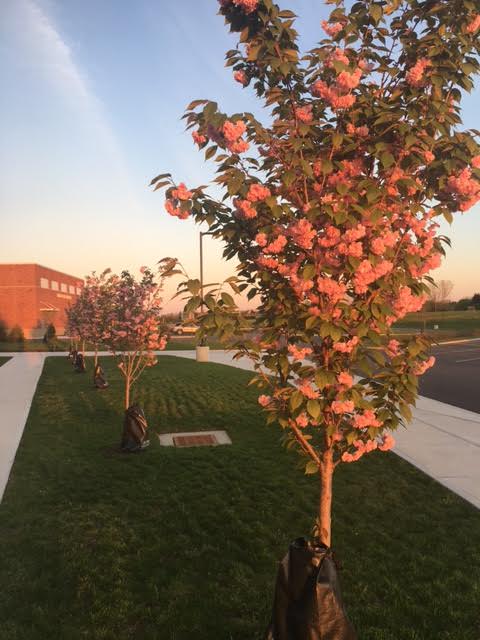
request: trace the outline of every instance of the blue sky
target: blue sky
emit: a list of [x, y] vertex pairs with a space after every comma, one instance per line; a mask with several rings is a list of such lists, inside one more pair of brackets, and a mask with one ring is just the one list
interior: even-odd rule
[[[257, 109], [251, 93], [233, 81], [230, 70], [224, 67], [224, 52], [235, 43], [217, 14], [217, 0], [138, 0], [134, 3], [120, 0], [2, 0], [0, 8], [0, 77], [3, 95], [0, 104], [0, 209], [1, 213], [0, 258], [1, 262], [38, 262], [79, 276], [109, 266], [116, 270], [151, 265], [166, 254], [180, 257], [193, 277], [198, 274], [198, 230], [191, 221], [183, 222], [169, 217], [163, 210], [163, 197], [148, 190], [148, 181], [159, 172], [169, 171], [189, 185], [204, 183], [211, 175], [211, 166], [205, 165], [180, 120], [185, 105], [195, 98], [215, 98], [226, 112]], [[448, 258], [434, 276], [453, 280], [457, 297], [480, 290], [480, 258], [477, 246], [480, 235], [480, 206], [456, 218], [453, 227], [444, 230], [454, 243]], [[330, 11], [320, 0], [287, 0], [281, 5], [295, 10], [300, 16], [297, 25], [306, 49], [322, 37], [320, 22]], [[206, 279], [232, 274], [235, 265], [222, 264], [220, 245], [206, 238]], [[479, 88], [464, 103], [464, 125], [478, 128]]]

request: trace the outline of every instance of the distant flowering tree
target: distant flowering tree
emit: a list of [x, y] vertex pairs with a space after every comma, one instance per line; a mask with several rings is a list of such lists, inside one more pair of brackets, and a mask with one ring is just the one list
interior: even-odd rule
[[[480, 150], [477, 131], [461, 131], [459, 109], [462, 92], [472, 90], [472, 76], [479, 71], [479, 3], [471, 0], [358, 0], [347, 9], [340, 0], [329, 0], [335, 7], [323, 29], [327, 37], [300, 57], [293, 13], [267, 0], [220, 0], [220, 11], [231, 31], [239, 33], [239, 46], [227, 52], [227, 65], [233, 68], [235, 81], [251, 87], [269, 111], [264, 124], [249, 113], [224, 115], [213, 101], [197, 100], [188, 105], [185, 117], [195, 142], [217, 165], [216, 185], [225, 191], [221, 201], [208, 194], [206, 187], [190, 188], [173, 182], [170, 174], [161, 174], [151, 182], [157, 188], [166, 187], [166, 209], [171, 215], [204, 223], [225, 244], [225, 257], [239, 260], [237, 287], [251, 298], [260, 299], [254, 323], [257, 340], [236, 340], [237, 353], [251, 356], [257, 364], [259, 385], [270, 390], [258, 398], [270, 422], [278, 422], [285, 431], [287, 443], [307, 457], [306, 472], [318, 474], [321, 488], [317, 532], [324, 544], [331, 545], [332, 474], [339, 463], [356, 461], [371, 450], [388, 451], [394, 443], [391, 431], [409, 418], [417, 395], [418, 377], [434, 364], [425, 335], [395, 340], [391, 334], [392, 323], [423, 306], [432, 280], [428, 274], [440, 264], [447, 239], [438, 234], [438, 218], [469, 210], [480, 198]], [[221, 299], [203, 322], [203, 331], [237, 334], [242, 322]], [[188, 291], [188, 281], [180, 289]]]
[[112, 353], [119, 358], [119, 368], [125, 378], [125, 409], [129, 408], [131, 387], [138, 379], [146, 367], [154, 366], [157, 362], [154, 351], [164, 349], [166, 345], [166, 337], [159, 334], [159, 327], [161, 323], [161, 300], [162, 283], [157, 282], [152, 271], [145, 267], [141, 267], [142, 277], [138, 280], [127, 271], [123, 271], [120, 276], [112, 276], [110, 280], [109, 289], [114, 300], [113, 306], [109, 313], [109, 324], [105, 334], [105, 341]]
[[85, 343], [90, 343], [94, 349], [94, 367], [98, 363], [98, 349], [105, 336], [112, 311], [113, 297], [110, 269], [107, 269], [98, 275], [94, 272], [85, 278], [85, 284], [75, 302], [67, 311], [67, 330], [74, 339], [80, 339], [82, 344], [82, 354], [85, 350]]
[[85, 331], [86, 339], [93, 346], [94, 352], [94, 367], [96, 367], [98, 362], [98, 349], [105, 339], [108, 332], [113, 313], [115, 297], [114, 284], [116, 280], [111, 274], [111, 270], [107, 269], [98, 275], [94, 272], [85, 278], [85, 285], [81, 294], [87, 311], [88, 321]]
[[79, 347], [84, 357], [85, 351], [85, 344], [88, 338], [90, 327], [92, 310], [88, 294], [84, 287], [79, 295], [76, 299], [74, 303], [66, 310], [67, 320], [66, 330], [70, 337], [74, 339], [75, 348]]

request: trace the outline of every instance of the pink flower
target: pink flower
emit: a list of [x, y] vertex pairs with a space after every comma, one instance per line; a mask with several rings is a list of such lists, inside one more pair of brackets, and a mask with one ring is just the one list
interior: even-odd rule
[[298, 427], [303, 428], [307, 427], [309, 423], [309, 419], [306, 413], [304, 412], [298, 416], [295, 421]]
[[372, 240], [370, 248], [372, 252], [376, 255], [381, 255], [385, 250], [385, 245], [382, 238], [378, 237]]
[[319, 392], [314, 389], [310, 381], [306, 379], [302, 379], [301, 381], [297, 383], [298, 390], [306, 397], [310, 399], [317, 399], [319, 396]]
[[257, 211], [248, 200], [237, 199], [234, 200], [234, 204], [238, 213], [239, 217], [247, 219], [255, 218], [257, 215]]
[[316, 236], [316, 233], [308, 219], [302, 218], [293, 224], [287, 229], [295, 244], [304, 249], [311, 249], [314, 237]]
[[378, 449], [381, 451], [387, 451], [391, 449], [392, 449], [395, 444], [395, 440], [391, 434], [388, 433], [383, 436], [382, 443], [378, 445]]
[[382, 421], [378, 420], [373, 410], [369, 409], [363, 410], [363, 414], [355, 414], [353, 420], [353, 427], [358, 429], [362, 429], [370, 427], [374, 427], [378, 428], [384, 425]]
[[352, 387], [353, 385], [353, 379], [352, 375], [345, 371], [338, 373], [337, 379], [338, 383], [342, 386], [347, 388], [348, 389]]
[[406, 74], [406, 80], [409, 85], [416, 88], [422, 86], [423, 82], [423, 76], [426, 68], [430, 67], [432, 63], [428, 58], [420, 58], [416, 63]]
[[287, 238], [283, 235], [279, 235], [276, 239], [268, 244], [264, 249], [264, 253], [272, 253], [276, 254], [281, 252], [287, 244]]
[[344, 296], [346, 292], [346, 285], [342, 283], [339, 283], [333, 279], [328, 277], [320, 278], [320, 276], [317, 280], [317, 288], [319, 292], [325, 294], [329, 298], [331, 303], [335, 304], [341, 300]]
[[183, 211], [179, 208], [175, 207], [175, 206], [172, 200], [168, 199], [165, 202], [165, 208], [168, 213], [172, 216], [177, 217], [180, 219], [187, 219], [190, 213], [189, 211]]
[[333, 345], [333, 349], [338, 352], [345, 353], [351, 353], [358, 344], [359, 340], [358, 336], [353, 336], [349, 341], [345, 342], [335, 342]]
[[478, 155], [472, 158], [472, 163], [471, 163], [474, 168], [480, 168], [480, 155]]
[[343, 25], [339, 22], [335, 23], [328, 23], [326, 20], [322, 21], [321, 25], [326, 34], [332, 38], [335, 38], [338, 33], [343, 29]]
[[268, 187], [265, 187], [260, 184], [252, 184], [249, 188], [247, 193], [246, 198], [249, 202], [255, 202], [262, 201], [271, 196], [271, 193]]
[[312, 349], [308, 347], [303, 348], [299, 348], [293, 344], [288, 344], [288, 351], [292, 356], [294, 361], [300, 361], [304, 359], [312, 353]]
[[245, 72], [242, 70], [238, 70], [240, 71], [236, 71], [233, 75], [234, 75], [235, 82], [236, 81], [244, 86], [246, 86], [248, 82]]
[[187, 189], [184, 183], [180, 183], [177, 189], [172, 190], [172, 194], [173, 198], [177, 198], [178, 200], [185, 201], [191, 199], [193, 195], [191, 191], [187, 190]]
[[346, 400], [342, 401], [338, 400], [332, 402], [331, 407], [332, 412], [336, 414], [350, 413], [354, 411], [354, 402], [350, 400]]
[[312, 104], [301, 107], [296, 107], [294, 110], [297, 119], [304, 123], [308, 124], [312, 122], [313, 118], [312, 109]]
[[196, 130], [192, 131], [192, 137], [195, 143], [199, 146], [206, 142], [207, 138]]
[[434, 356], [432, 356], [425, 361], [418, 363], [415, 364], [413, 368], [413, 373], [418, 376], [422, 375], [430, 368], [434, 366], [436, 360]]
[[336, 82], [339, 89], [344, 92], [354, 89], [359, 85], [362, 74], [362, 69], [358, 68], [352, 73], [346, 71], [342, 71], [338, 76]]
[[266, 407], [270, 404], [272, 399], [271, 396], [265, 395], [260, 395], [258, 398], [258, 402], [262, 407]]
[[429, 164], [435, 160], [435, 155], [430, 151], [428, 150], [424, 152], [424, 158], [427, 164]]
[[476, 32], [480, 27], [480, 14], [476, 14], [472, 20], [467, 26], [466, 29], [467, 33], [471, 33], [472, 34]]
[[256, 243], [261, 247], [265, 247], [267, 243], [267, 237], [265, 233], [258, 233], [255, 238]]
[[224, 137], [227, 142], [234, 142], [243, 135], [246, 131], [246, 126], [244, 122], [240, 120], [235, 123], [228, 120], [226, 120], [223, 125], [222, 130]]
[[400, 352], [400, 345], [399, 341], [395, 339], [391, 339], [388, 343], [387, 348], [387, 352], [389, 356], [394, 357], [398, 356]]

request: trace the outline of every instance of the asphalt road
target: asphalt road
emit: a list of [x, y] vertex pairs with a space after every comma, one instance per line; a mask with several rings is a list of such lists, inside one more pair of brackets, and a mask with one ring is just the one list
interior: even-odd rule
[[419, 391], [420, 395], [472, 411], [480, 413], [480, 340], [433, 347], [432, 353], [436, 358], [436, 365], [421, 377]]

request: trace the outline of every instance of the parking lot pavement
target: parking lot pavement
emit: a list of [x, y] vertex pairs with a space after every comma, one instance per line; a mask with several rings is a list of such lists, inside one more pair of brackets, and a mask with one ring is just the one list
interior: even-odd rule
[[467, 342], [460, 342], [436, 346], [431, 350], [436, 359], [436, 365], [420, 378], [420, 395], [472, 411], [480, 413], [480, 340], [472, 340]]

